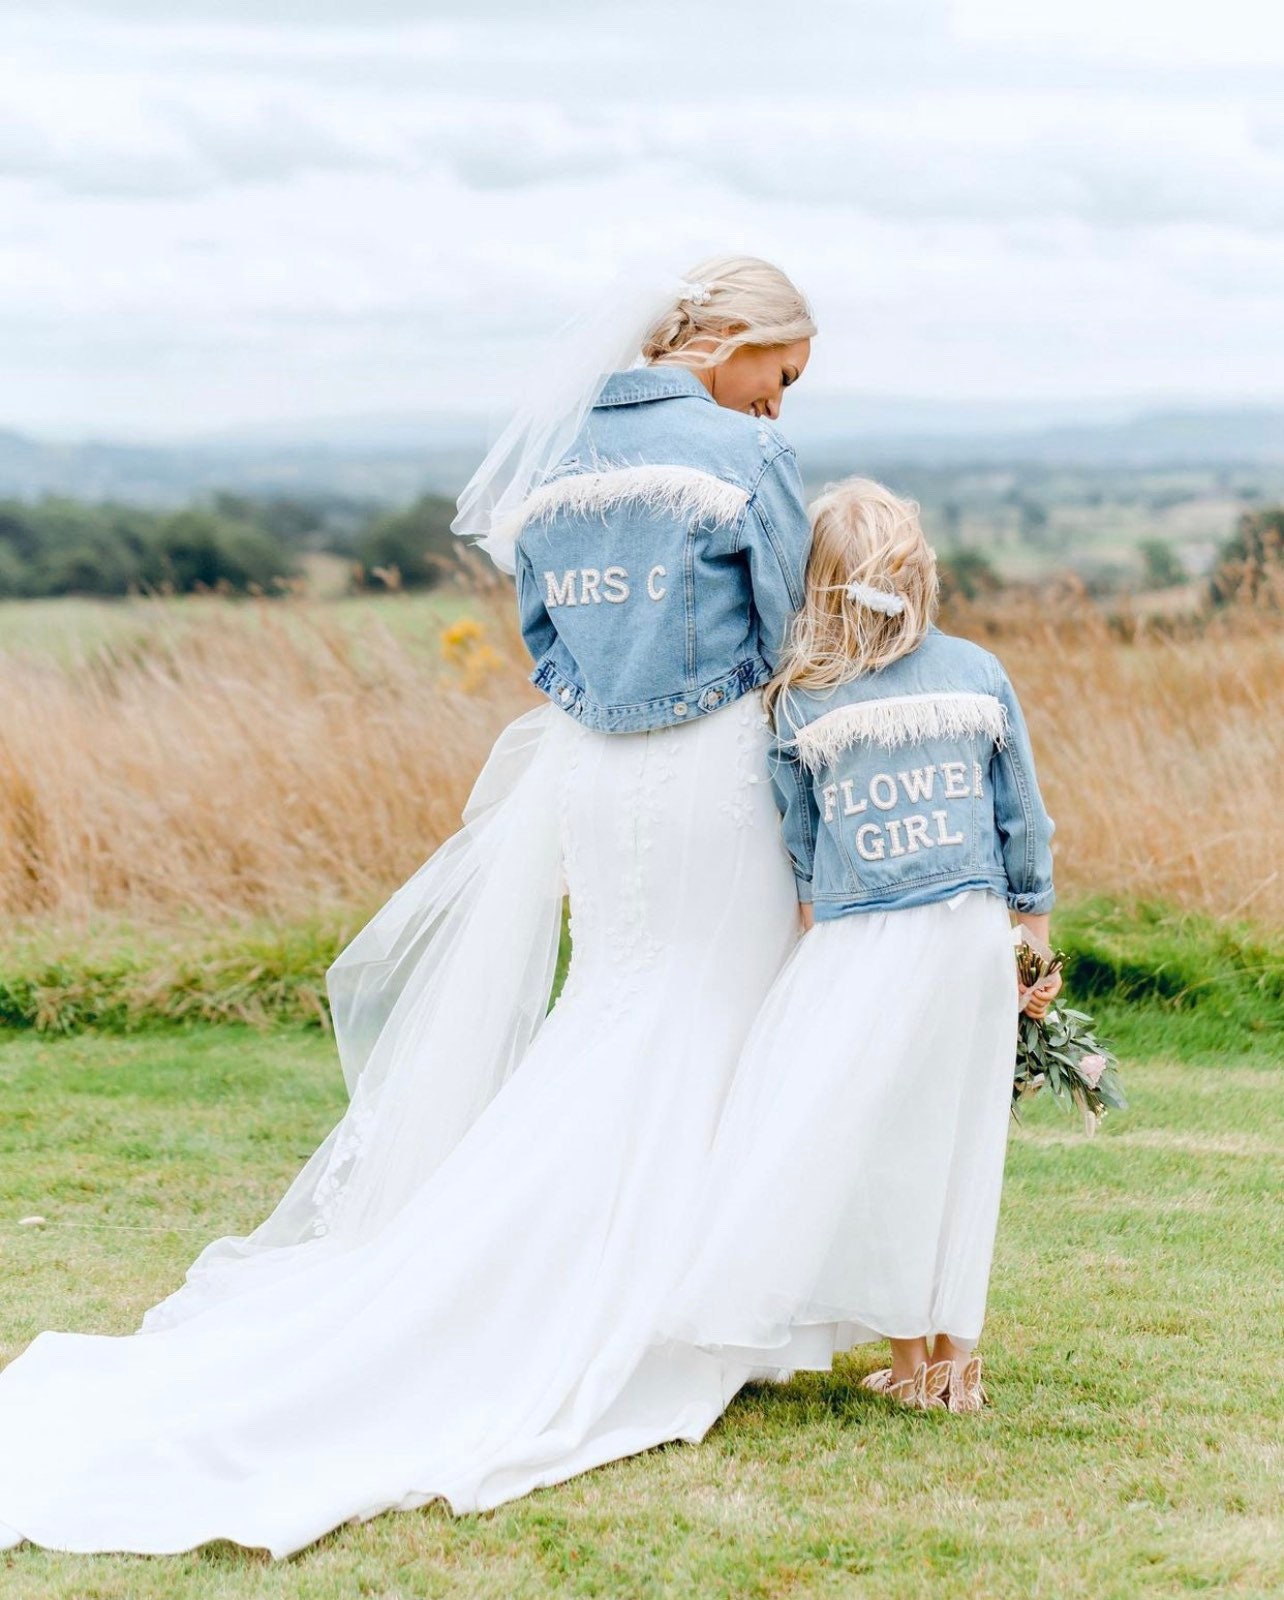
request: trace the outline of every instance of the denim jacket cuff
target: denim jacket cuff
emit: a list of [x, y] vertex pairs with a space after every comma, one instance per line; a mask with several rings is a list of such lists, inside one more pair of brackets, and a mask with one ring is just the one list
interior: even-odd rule
[[1055, 903], [1055, 891], [1050, 888], [1040, 893], [1022, 893], [1010, 892], [1007, 897], [1008, 906], [1013, 912], [1039, 915], [1051, 912]]
[[813, 900], [813, 891], [812, 880], [795, 875], [795, 880], [798, 900], [800, 904], [811, 904]]

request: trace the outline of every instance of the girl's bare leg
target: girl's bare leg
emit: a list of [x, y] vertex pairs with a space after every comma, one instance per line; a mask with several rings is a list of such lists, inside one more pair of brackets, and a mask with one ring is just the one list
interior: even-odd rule
[[973, 1352], [954, 1344], [946, 1334], [936, 1334], [932, 1347], [931, 1358], [932, 1363], [950, 1361], [956, 1368], [960, 1369], [972, 1358]]
[[894, 1339], [890, 1341], [892, 1359], [891, 1364], [892, 1382], [896, 1383], [911, 1379], [919, 1366], [929, 1362], [928, 1344], [925, 1338], [921, 1337], [916, 1339], [904, 1340]]

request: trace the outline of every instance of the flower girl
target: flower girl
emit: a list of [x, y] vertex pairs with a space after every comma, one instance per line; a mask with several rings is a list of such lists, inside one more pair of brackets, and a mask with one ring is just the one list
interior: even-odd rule
[[[937, 597], [935, 562], [912, 505], [867, 479], [832, 486], [812, 509], [814, 540], [790, 647], [768, 690], [777, 736], [776, 789], [807, 931], [757, 1017], [717, 1135], [695, 1262], [684, 1278], [665, 1333], [765, 1371], [828, 1366], [836, 1349], [890, 1338], [892, 1365], [864, 1379], [865, 1387], [911, 1406], [975, 1412], [986, 1401], [974, 1347], [981, 1331], [1002, 1180], [1019, 1006], [1010, 912], [1045, 940], [1052, 901], [1050, 822], [1039, 796], [1025, 724], [1005, 671], [992, 654], [931, 625]], [[1025, 1002], [1040, 1016], [1059, 988], [1059, 978]]]

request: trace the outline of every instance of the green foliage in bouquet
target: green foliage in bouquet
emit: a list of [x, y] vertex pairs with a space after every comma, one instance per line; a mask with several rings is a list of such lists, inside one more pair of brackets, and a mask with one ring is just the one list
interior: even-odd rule
[[[1117, 1057], [1096, 1037], [1094, 1018], [1081, 1011], [1053, 1005], [1043, 1019], [1020, 1015], [1013, 1089], [1013, 1112], [1016, 1116], [1019, 1102], [1047, 1087], [1061, 1105], [1081, 1111], [1085, 1132], [1092, 1136], [1108, 1108], [1125, 1109], [1127, 1104], [1119, 1079]], [[1025, 928], [1017, 929], [1016, 957], [1023, 1005], [1028, 992], [1065, 967], [1066, 955], [1042, 945]]]

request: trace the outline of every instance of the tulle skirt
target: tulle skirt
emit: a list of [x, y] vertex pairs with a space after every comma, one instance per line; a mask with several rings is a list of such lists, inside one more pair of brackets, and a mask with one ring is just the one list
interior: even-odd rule
[[[793, 884], [770, 796], [762, 706], [755, 695], [689, 727], [641, 735], [595, 735], [549, 707], [521, 724], [529, 749], [493, 795], [473, 836], [448, 846], [342, 970], [356, 1099], [378, 1080], [258, 1234], [208, 1250], [186, 1286], [134, 1337], [46, 1332], [0, 1375], [0, 1544], [26, 1538], [61, 1550], [174, 1552], [220, 1537], [288, 1555], [345, 1521], [443, 1498], [456, 1511], [483, 1509], [667, 1439], [700, 1437], [744, 1379], [741, 1370], [692, 1347], [670, 1350], [658, 1370], [643, 1361], [675, 1277], [724, 1098], [753, 1015], [797, 936]], [[531, 973], [546, 973], [549, 890], [561, 870], [570, 888], [575, 949], [568, 986], [546, 1023], [528, 1013]], [[527, 894], [538, 899], [539, 959], [526, 949]], [[440, 1091], [439, 1118], [415, 1098], [425, 1081]], [[509, 1016], [516, 982], [527, 1012]]]
[[714, 1349], [765, 1370], [826, 1367], [837, 1349], [886, 1337], [909, 1338], [941, 1332], [970, 1347], [981, 1332], [1005, 1158], [1016, 1034], [1017, 998], [1011, 931], [1004, 903], [986, 892], [970, 891], [948, 902], [822, 922], [802, 939], [758, 1016], [724, 1113], [695, 1219], [696, 1254], [663, 1320], [666, 1338]]

